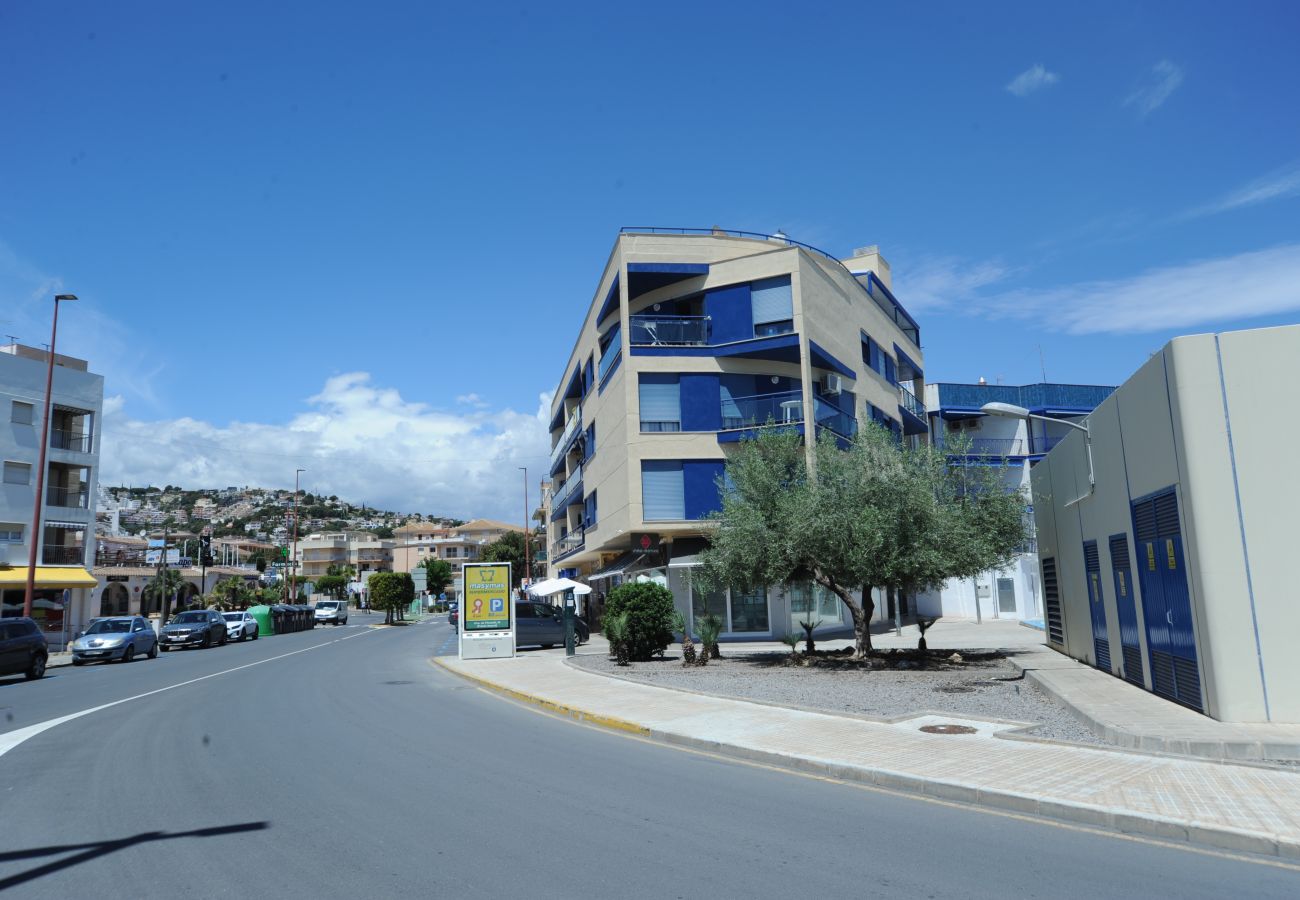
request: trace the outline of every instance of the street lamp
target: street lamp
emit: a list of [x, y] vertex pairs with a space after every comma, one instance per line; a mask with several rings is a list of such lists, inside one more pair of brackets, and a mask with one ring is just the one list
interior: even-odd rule
[[[524, 521], [524, 560], [525, 564], [524, 577], [530, 584], [531, 580], [531, 564], [529, 538], [528, 529], [529, 515], [527, 467], [516, 467], [523, 472], [524, 494], [525, 505], [524, 510], [525, 514]], [[525, 581], [521, 580], [521, 588]]]
[[1091, 445], [1091, 433], [1087, 425], [1033, 413], [1023, 407], [1012, 404], [999, 402], [988, 402], [981, 407], [981, 412], [987, 415], [1028, 420], [1037, 420], [1062, 424], [1083, 432], [1085, 439], [1085, 446], [1088, 464], [1088, 472], [1089, 488], [1087, 493], [1065, 504], [1065, 508], [1072, 506], [1095, 493], [1095, 479]]
[[78, 299], [74, 294], [60, 294], [54, 296], [54, 308], [51, 338], [48, 355], [43, 420], [43, 430], [41, 435], [32, 523], [29, 539], [29, 554], [23, 614], [26, 618], [32, 616], [37, 558], [37, 544], [40, 533], [40, 523], [44, 489], [47, 449], [50, 439], [50, 417], [53, 374], [59, 301], [74, 301]]
[[293, 551], [290, 566], [291, 571], [290, 580], [290, 602], [296, 602], [297, 598], [296, 585], [296, 575], [298, 564], [297, 550], [298, 534], [298, 523], [299, 475], [307, 470], [298, 467], [295, 471], [294, 517], [293, 540]]

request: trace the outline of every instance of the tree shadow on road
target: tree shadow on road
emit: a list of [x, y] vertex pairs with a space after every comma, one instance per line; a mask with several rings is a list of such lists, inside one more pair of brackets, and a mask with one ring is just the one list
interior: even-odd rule
[[143, 832], [132, 836], [117, 839], [77, 844], [69, 844], [0, 852], [0, 864], [25, 859], [32, 859], [76, 851], [82, 851], [64, 859], [49, 862], [41, 866], [0, 879], [0, 892], [55, 872], [91, 861], [100, 857], [140, 844], [182, 838], [217, 837], [232, 834], [264, 830], [270, 827], [269, 822], [260, 821], [171, 833], [160, 831]]

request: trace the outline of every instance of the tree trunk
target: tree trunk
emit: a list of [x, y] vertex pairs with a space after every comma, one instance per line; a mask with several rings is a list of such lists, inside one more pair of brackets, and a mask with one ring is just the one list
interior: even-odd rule
[[[838, 596], [850, 612], [854, 627], [855, 637], [855, 659], [862, 659], [869, 655], [872, 649], [869, 627], [869, 615], [864, 613], [864, 607], [856, 602], [847, 588], [835, 582], [824, 574], [819, 568], [814, 568], [812, 574], [815, 581]], [[870, 593], [864, 593], [865, 603], [870, 603]]]

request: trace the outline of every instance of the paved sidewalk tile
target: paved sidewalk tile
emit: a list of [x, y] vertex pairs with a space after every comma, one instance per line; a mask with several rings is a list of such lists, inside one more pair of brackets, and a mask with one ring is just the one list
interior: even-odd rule
[[[744, 757], [774, 761], [879, 784], [1052, 815], [1300, 859], [1300, 774], [1287, 770], [999, 737], [987, 726], [974, 735], [940, 735], [921, 732], [917, 720], [887, 723], [675, 691], [584, 672], [565, 664], [563, 654], [542, 651], [510, 659], [465, 661], [445, 656], [436, 661], [453, 671], [546, 705], [608, 722], [622, 722], [669, 742], [720, 749]], [[958, 725], [962, 717], [943, 717]]]

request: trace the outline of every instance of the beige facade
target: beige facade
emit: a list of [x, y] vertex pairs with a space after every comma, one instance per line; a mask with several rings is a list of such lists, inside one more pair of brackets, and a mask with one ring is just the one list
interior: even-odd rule
[[693, 556], [700, 548], [705, 516], [719, 506], [717, 487], [730, 447], [769, 423], [848, 438], [862, 422], [875, 419], [906, 435], [922, 435], [928, 426], [917, 395], [924, 389], [918, 327], [891, 295], [888, 266], [873, 247], [843, 262], [784, 238], [720, 233], [656, 234], [624, 232], [615, 244], [553, 400], [551, 486], [547, 496], [548, 574], [591, 580], [598, 592], [627, 577], [653, 578], [671, 587], [685, 616], [716, 607], [732, 636], [772, 637], [790, 631], [792, 616], [807, 615], [813, 605], [828, 628], [847, 624], [840, 609], [803, 586], [774, 587], [762, 597], [695, 597], [688, 582]]
[[454, 600], [464, 563], [479, 560], [483, 547], [494, 542], [509, 531], [522, 532], [522, 527], [485, 519], [475, 519], [460, 526], [445, 528], [441, 526], [410, 524], [394, 531], [398, 540], [392, 551], [393, 571], [415, 573], [418, 585], [423, 583], [423, 575], [418, 570], [425, 559], [442, 559], [451, 566], [453, 583], [449, 591]]
[[327, 574], [331, 565], [339, 568], [351, 565], [359, 577], [367, 572], [384, 571], [394, 571], [393, 560], [394, 541], [377, 538], [369, 532], [335, 532], [313, 534], [298, 540], [298, 558], [301, 562], [300, 577], [305, 580], [311, 580]]
[[[1300, 482], [1289, 476], [1296, 437], [1292, 418], [1279, 414], [1275, 401], [1285, 386], [1300, 383], [1300, 325], [1176, 338], [1156, 353], [1088, 418], [1089, 433], [1067, 436], [1031, 473], [1050, 644], [1065, 653], [1220, 720], [1240, 722], [1300, 722], [1300, 660], [1292, 647], [1300, 626], [1291, 562], [1295, 510], [1300, 507]], [[1096, 486], [1089, 484], [1089, 444]]]

